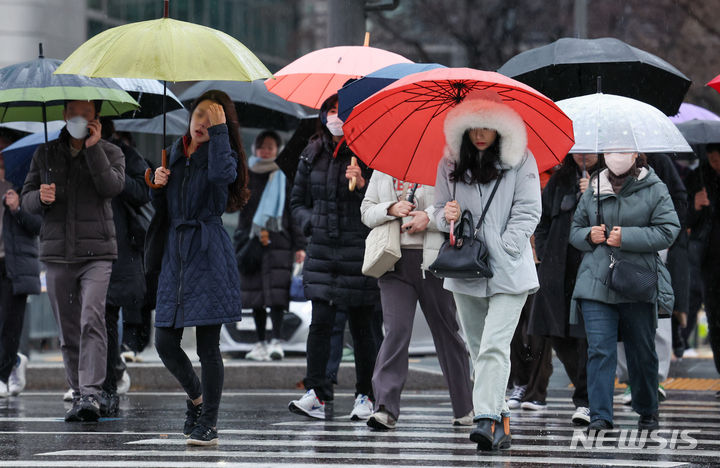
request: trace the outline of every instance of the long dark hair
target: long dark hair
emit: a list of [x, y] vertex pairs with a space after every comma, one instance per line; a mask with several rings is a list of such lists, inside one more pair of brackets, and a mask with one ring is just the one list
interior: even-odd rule
[[[573, 157], [572, 154], [568, 154], [563, 160], [559, 168], [556, 172], [558, 180], [561, 184], [566, 185], [576, 184], [577, 174], [583, 169], [578, 166]], [[597, 162], [591, 169], [589, 172], [593, 174], [605, 167], [603, 155], [601, 153], [597, 155]]]
[[[208, 90], [192, 102], [190, 110], [190, 121], [196, 108], [202, 101], [209, 100], [222, 106], [225, 114], [230, 142], [231, 148], [235, 151], [237, 159], [237, 175], [235, 181], [228, 185], [229, 193], [226, 211], [233, 212], [238, 210], [243, 207], [249, 198], [249, 191], [247, 187], [248, 177], [247, 159], [240, 136], [238, 116], [234, 104], [226, 93], [218, 90]], [[189, 121], [186, 136], [190, 137], [190, 123]]]
[[[450, 179], [454, 182], [463, 182], [469, 184], [477, 183], [484, 184], [496, 179], [499, 175], [498, 163], [500, 162], [500, 147], [501, 137], [498, 133], [494, 142], [485, 150], [480, 159], [480, 152], [471, 141], [468, 128], [463, 135], [459, 153], [459, 162], [455, 165], [455, 169], [450, 174]], [[465, 176], [468, 169], [470, 172], [470, 177]]]

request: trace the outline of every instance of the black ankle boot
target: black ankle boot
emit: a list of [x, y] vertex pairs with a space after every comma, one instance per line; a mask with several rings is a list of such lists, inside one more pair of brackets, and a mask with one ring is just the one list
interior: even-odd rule
[[471, 432], [469, 436], [470, 440], [478, 444], [478, 450], [488, 451], [493, 449], [493, 435], [495, 427], [495, 421], [492, 419], [479, 419], [475, 428]]
[[496, 426], [494, 431], [493, 444], [492, 446], [493, 450], [504, 449], [509, 449], [511, 445], [510, 425], [510, 421], [509, 416], [502, 416], [502, 423]]

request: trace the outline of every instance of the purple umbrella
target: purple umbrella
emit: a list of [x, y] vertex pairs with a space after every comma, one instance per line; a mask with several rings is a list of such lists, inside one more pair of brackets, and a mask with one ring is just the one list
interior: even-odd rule
[[720, 116], [702, 107], [688, 103], [681, 103], [678, 114], [669, 118], [675, 124], [686, 122], [692, 120], [713, 120], [720, 121]]

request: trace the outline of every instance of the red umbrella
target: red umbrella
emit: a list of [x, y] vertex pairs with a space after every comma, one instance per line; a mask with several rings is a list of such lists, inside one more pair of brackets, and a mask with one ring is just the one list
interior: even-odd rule
[[445, 140], [443, 125], [446, 113], [465, 99], [469, 92], [485, 92], [511, 107], [523, 118], [527, 128], [528, 146], [535, 157], [540, 172], [555, 166], [563, 159], [574, 143], [572, 122], [551, 100], [527, 85], [497, 73], [466, 68], [440, 68], [407, 76], [378, 92], [354, 108], [343, 127], [346, 141], [352, 150], [369, 166], [402, 180], [430, 185], [435, 185], [437, 165], [443, 155]]
[[720, 75], [718, 75], [709, 82], [708, 81], [707, 86], [709, 86], [716, 90], [716, 91], [720, 92]]
[[364, 76], [381, 68], [398, 63], [411, 63], [411, 61], [400, 55], [381, 49], [365, 46], [340, 46], [317, 50], [302, 56], [275, 73], [273, 78], [268, 79], [265, 83], [269, 91], [289, 101], [305, 105], [314, 108], [320, 108], [324, 100], [338, 91], [348, 79]]

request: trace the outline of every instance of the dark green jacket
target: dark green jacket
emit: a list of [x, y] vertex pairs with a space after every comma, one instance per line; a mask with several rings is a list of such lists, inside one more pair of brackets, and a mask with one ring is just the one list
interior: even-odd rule
[[[621, 247], [613, 249], [615, 259], [624, 259], [657, 272], [659, 279], [653, 302], [659, 307], [671, 313], [673, 309], [674, 299], [669, 273], [657, 252], [670, 247], [680, 231], [679, 221], [667, 188], [652, 169], [643, 169], [638, 177], [629, 177], [618, 194], [614, 193], [607, 176], [609, 170], [605, 169], [600, 174], [600, 196], [603, 222], [609, 233], [615, 225], [621, 227]], [[596, 217], [597, 205], [596, 189], [597, 185], [595, 176], [591, 181], [590, 187], [582, 196], [575, 212], [570, 234], [570, 243], [584, 254], [578, 273], [571, 308], [571, 323], [577, 323], [577, 299], [586, 299], [612, 304], [633, 302], [611, 290], [604, 284], [610, 264], [610, 248], [605, 245], [595, 246], [589, 242], [588, 237], [592, 226], [597, 225]]]

